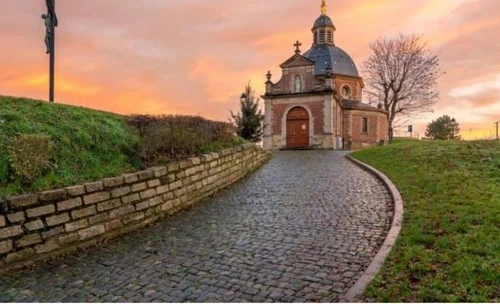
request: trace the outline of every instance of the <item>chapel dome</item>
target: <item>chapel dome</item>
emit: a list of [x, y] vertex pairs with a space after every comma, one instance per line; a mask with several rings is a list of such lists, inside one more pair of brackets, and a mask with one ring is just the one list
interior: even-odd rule
[[333, 74], [344, 75], [348, 76], [359, 77], [358, 71], [351, 57], [342, 49], [332, 44], [314, 44], [310, 49], [302, 55], [315, 62], [314, 67], [315, 76], [325, 75], [327, 66], [330, 65]]
[[334, 25], [331, 19], [328, 15], [324, 14], [321, 14], [316, 20], [313, 26], [313, 30], [318, 27], [325, 27], [329, 26], [330, 27], [334, 27]]

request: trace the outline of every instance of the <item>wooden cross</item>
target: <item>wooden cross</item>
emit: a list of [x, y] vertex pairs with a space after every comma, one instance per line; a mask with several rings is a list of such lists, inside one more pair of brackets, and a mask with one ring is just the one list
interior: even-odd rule
[[301, 52], [299, 48], [302, 44], [298, 41], [295, 41], [297, 42], [293, 45], [296, 47], [295, 53], [297, 54], [301, 54], [299, 53]]

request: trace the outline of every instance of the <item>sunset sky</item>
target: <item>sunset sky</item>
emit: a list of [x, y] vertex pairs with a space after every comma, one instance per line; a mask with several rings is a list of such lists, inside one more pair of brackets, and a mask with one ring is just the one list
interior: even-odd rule
[[[88, 107], [126, 114], [136, 113], [201, 115], [210, 119], [227, 120], [230, 110], [237, 110], [239, 97], [246, 83], [250, 80], [258, 95], [263, 94], [266, 71], [270, 70], [276, 82], [282, 74], [278, 65], [293, 55], [295, 40], [303, 42], [302, 51], [306, 51], [312, 43], [311, 26], [320, 13], [321, 0], [56, 0], [59, 23], [56, 40], [56, 102]], [[493, 136], [494, 122], [500, 119], [500, 0], [430, 0], [412, 1], [390, 0], [327, 0], [328, 12], [337, 29], [335, 36], [336, 44], [350, 54], [361, 73], [362, 64], [369, 54], [369, 43], [381, 36], [393, 36], [399, 33], [418, 34], [440, 58], [441, 68], [445, 73], [439, 80], [440, 101], [434, 111], [412, 122], [422, 137], [427, 123], [444, 114], [455, 117], [460, 124], [464, 137]], [[48, 59], [44, 45], [45, 26], [40, 16], [46, 9], [44, 0], [0, 0], [0, 94], [47, 99], [48, 75]]]

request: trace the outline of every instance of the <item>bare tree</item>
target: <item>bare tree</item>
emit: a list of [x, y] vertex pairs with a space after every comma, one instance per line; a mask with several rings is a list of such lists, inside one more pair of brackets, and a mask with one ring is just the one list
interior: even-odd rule
[[370, 103], [381, 103], [383, 108], [389, 113], [388, 122], [389, 142], [392, 142], [394, 123], [403, 118], [413, 118], [424, 112], [432, 112], [432, 106], [439, 101], [439, 94], [436, 88], [437, 78], [441, 75], [439, 67], [439, 61], [438, 57], [425, 48], [426, 44], [420, 42], [418, 36], [401, 34], [393, 39], [381, 38], [370, 44], [371, 54], [367, 61], [363, 63], [364, 80], [367, 86], [366, 92]]

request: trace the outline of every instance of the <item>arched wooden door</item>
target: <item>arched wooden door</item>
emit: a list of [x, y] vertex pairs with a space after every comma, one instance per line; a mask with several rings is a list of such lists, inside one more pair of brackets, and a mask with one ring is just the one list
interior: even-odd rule
[[286, 129], [287, 139], [287, 148], [309, 148], [309, 114], [304, 108], [300, 107], [295, 107], [288, 112], [287, 119]]

